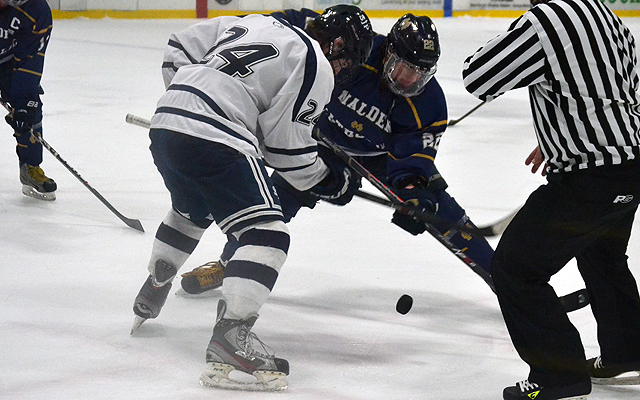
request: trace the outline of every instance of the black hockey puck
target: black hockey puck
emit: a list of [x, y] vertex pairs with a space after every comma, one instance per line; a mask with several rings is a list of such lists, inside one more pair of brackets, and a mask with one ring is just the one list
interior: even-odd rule
[[410, 310], [412, 306], [413, 302], [413, 298], [407, 294], [403, 294], [399, 299], [396, 305], [396, 311], [401, 314], [407, 314]]

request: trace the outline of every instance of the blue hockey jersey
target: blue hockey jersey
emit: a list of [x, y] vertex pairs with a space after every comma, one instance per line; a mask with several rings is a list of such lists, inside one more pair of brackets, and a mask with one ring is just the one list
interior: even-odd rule
[[29, 100], [36, 99], [40, 91], [40, 83], [44, 65], [45, 52], [52, 28], [52, 18], [51, 11], [46, 0], [31, 0], [20, 7], [8, 7], [0, 11], [0, 66], [5, 68], [10, 67], [12, 68], [10, 93], [2, 94], [5, 100], [11, 101], [14, 108], [23, 108]]
[[[394, 94], [386, 88], [382, 78], [383, 63], [386, 49], [386, 36], [378, 34], [374, 39], [371, 55], [352, 80], [341, 86], [335, 86], [329, 105], [317, 123], [317, 128], [353, 156], [362, 156], [363, 163], [367, 164], [366, 157], [388, 155], [386, 176], [378, 176], [391, 182], [409, 175], [419, 175], [427, 180], [431, 174], [440, 139], [447, 126], [447, 106], [443, 91], [435, 77], [428, 82], [423, 92], [418, 95], [407, 98]], [[292, 24], [303, 28], [306, 21], [318, 14], [306, 9], [298, 10], [287, 10], [271, 14], [285, 19]]]

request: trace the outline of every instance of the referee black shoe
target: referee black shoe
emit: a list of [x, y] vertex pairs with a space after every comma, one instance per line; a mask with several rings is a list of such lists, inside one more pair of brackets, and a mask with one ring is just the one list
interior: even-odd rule
[[591, 386], [590, 382], [583, 383], [559, 387], [543, 387], [535, 383], [526, 380], [518, 382], [515, 386], [506, 387], [503, 392], [503, 400], [586, 400], [591, 390]]
[[600, 355], [599, 357], [589, 359], [587, 362], [587, 370], [594, 384], [611, 385], [633, 385], [640, 384], [640, 361], [620, 364], [608, 364], [604, 366]]

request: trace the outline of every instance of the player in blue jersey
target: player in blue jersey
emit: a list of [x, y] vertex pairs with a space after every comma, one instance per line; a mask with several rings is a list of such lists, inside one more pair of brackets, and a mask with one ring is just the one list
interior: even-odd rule
[[[395, 23], [388, 36], [376, 35], [370, 57], [349, 82], [335, 86], [331, 100], [316, 126], [324, 134], [354, 157], [379, 179], [394, 189], [401, 199], [417, 204], [421, 209], [464, 226], [471, 223], [463, 208], [446, 192], [447, 185], [434, 164], [439, 142], [447, 126], [447, 108], [444, 93], [434, 76], [440, 54], [439, 40], [435, 25], [428, 17], [406, 14]], [[183, 275], [182, 285], [185, 291], [196, 294], [219, 286], [223, 277], [225, 261], [233, 254], [236, 244], [231, 239], [227, 244], [218, 262], [211, 262]], [[477, 264], [484, 279], [491, 284], [490, 269], [493, 250], [484, 238], [475, 237], [442, 227], [435, 227]], [[292, 219], [302, 206], [313, 208], [318, 199], [310, 193], [297, 191], [276, 173], [272, 177], [279, 193], [286, 221]], [[425, 223], [396, 211], [391, 221], [414, 235], [425, 232]], [[329, 148], [319, 145], [319, 154], [328, 166], [338, 169], [344, 164]], [[278, 12], [294, 24], [302, 25], [312, 12], [304, 9], [300, 11], [289, 10]], [[343, 203], [350, 200], [351, 196], [344, 196], [340, 199]]]
[[53, 179], [46, 176], [40, 167], [43, 153], [42, 145], [31, 134], [42, 136], [42, 103], [39, 95], [44, 93], [40, 85], [44, 64], [45, 53], [52, 28], [52, 18], [51, 11], [46, 0], [0, 0], [0, 83], [1, 101], [10, 111], [5, 120], [13, 129], [17, 144], [16, 152], [19, 160], [20, 180], [23, 185], [22, 192], [27, 196], [50, 201], [55, 199], [56, 184]]

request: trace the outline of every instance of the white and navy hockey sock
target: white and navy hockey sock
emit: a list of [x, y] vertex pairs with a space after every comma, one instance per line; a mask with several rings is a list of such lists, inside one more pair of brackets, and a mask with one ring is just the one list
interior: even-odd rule
[[269, 296], [287, 256], [290, 240], [288, 229], [282, 220], [256, 224], [243, 231], [238, 235], [239, 247], [229, 261], [225, 269], [225, 275], [222, 288], [222, 296], [227, 305], [226, 319], [245, 319], [250, 315], [258, 312]]
[[157, 230], [148, 267], [151, 275], [154, 276], [155, 270], [155, 263], [159, 258], [179, 270], [194, 250], [199, 242], [204, 233], [205, 229], [199, 227], [172, 209], [171, 209]]

